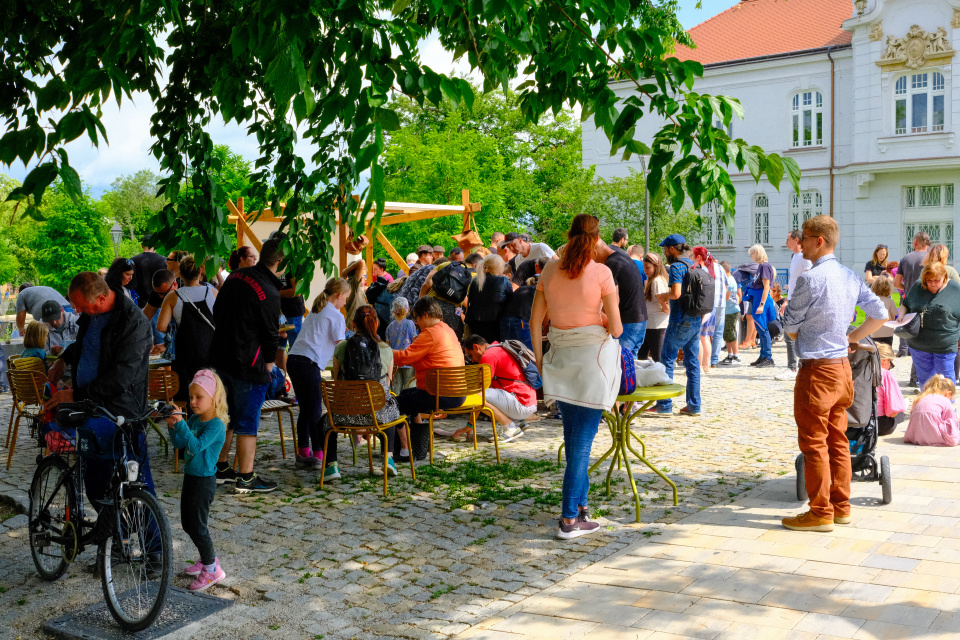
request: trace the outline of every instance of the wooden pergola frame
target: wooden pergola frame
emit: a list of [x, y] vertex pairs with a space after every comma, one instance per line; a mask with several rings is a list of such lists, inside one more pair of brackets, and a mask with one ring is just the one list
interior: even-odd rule
[[[480, 211], [482, 204], [470, 202], [469, 190], [465, 189], [462, 193], [462, 205], [441, 205], [416, 203], [386, 202], [379, 226], [374, 234], [370, 223], [363, 233], [371, 240], [366, 250], [367, 273], [371, 270], [375, 244], [379, 242], [404, 273], [409, 273], [409, 268], [404, 259], [384, 234], [382, 228], [387, 226], [456, 215], [462, 216], [464, 231], [475, 227], [474, 214]], [[246, 213], [244, 209], [244, 199], [240, 196], [235, 203], [229, 200], [225, 203], [230, 213], [228, 221], [237, 225], [237, 248], [244, 246], [248, 242], [260, 252], [262, 245], [250, 225], [256, 221], [281, 223], [284, 218], [276, 216], [271, 209], [267, 209]], [[339, 212], [337, 216], [338, 268], [341, 272], [347, 265], [347, 256], [346, 247], [350, 230], [339, 218]], [[372, 223], [373, 213], [367, 218]], [[282, 210], [286, 205], [280, 204]]]

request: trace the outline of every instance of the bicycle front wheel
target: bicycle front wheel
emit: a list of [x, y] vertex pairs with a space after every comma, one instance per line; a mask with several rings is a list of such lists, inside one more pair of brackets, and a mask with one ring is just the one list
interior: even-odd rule
[[44, 580], [53, 581], [62, 576], [77, 553], [79, 514], [76, 510], [76, 498], [73, 481], [66, 461], [56, 454], [42, 459], [34, 475], [29, 492], [29, 538], [32, 558], [39, 574]]
[[118, 507], [117, 513], [105, 513], [100, 516], [113, 518], [110, 535], [100, 542], [99, 552], [101, 579], [108, 609], [122, 628], [129, 631], [138, 631], [148, 628], [156, 619], [165, 604], [172, 567], [172, 545], [169, 524], [156, 497], [144, 490], [137, 489], [129, 491]]

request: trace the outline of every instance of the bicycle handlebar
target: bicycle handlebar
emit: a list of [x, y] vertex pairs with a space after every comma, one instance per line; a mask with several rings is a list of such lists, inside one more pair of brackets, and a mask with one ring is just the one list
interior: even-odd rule
[[[77, 402], [61, 403], [57, 406], [57, 415], [61, 417], [65, 411], [68, 418], [80, 415], [89, 417], [101, 415], [116, 423], [120, 420], [109, 411], [92, 400], [82, 400]], [[140, 417], [129, 420], [124, 417], [124, 421], [137, 423], [145, 421], [155, 414], [159, 414], [160, 419], [175, 415], [183, 415], [176, 405], [165, 403], [161, 401], [157, 401], [150, 404], [147, 413]]]

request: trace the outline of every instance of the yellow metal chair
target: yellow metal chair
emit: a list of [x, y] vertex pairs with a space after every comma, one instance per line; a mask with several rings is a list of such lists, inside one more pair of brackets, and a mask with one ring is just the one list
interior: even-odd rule
[[[7, 358], [7, 371], [26, 370], [37, 371], [46, 375], [46, 369], [43, 362], [38, 358], [23, 358], [19, 355], [13, 355]], [[15, 416], [16, 412], [14, 408], [16, 402], [14, 401], [10, 414], [8, 425], [8, 432], [4, 447], [9, 447], [9, 442]], [[11, 384], [11, 394], [14, 392]]]
[[15, 448], [21, 419], [25, 417], [32, 420], [41, 416], [43, 411], [42, 391], [47, 380], [46, 374], [35, 371], [9, 370], [8, 376], [13, 402], [13, 410], [16, 414], [16, 419], [12, 422], [8, 432], [6, 441], [9, 451], [6, 469], [10, 468]]
[[[174, 371], [159, 369], [153, 369], [148, 371], [148, 401], [163, 401], [170, 404], [180, 387], [178, 375]], [[150, 417], [149, 422], [160, 438], [165, 448], [165, 458], [169, 453], [169, 441], [158, 424]], [[179, 472], [179, 459], [175, 450], [175, 472]]]
[[[383, 480], [384, 496], [387, 495], [388, 480], [386, 460], [388, 452], [387, 441], [384, 431], [388, 428], [407, 424], [406, 418], [402, 416], [396, 420], [382, 424], [377, 420], [376, 412], [384, 407], [386, 402], [386, 395], [380, 383], [376, 381], [322, 381], [322, 392], [330, 427], [324, 438], [324, 462], [327, 458], [329, 441], [332, 434], [345, 434], [352, 440], [352, 436], [375, 436], [381, 441], [384, 460]], [[339, 425], [334, 422], [333, 414], [344, 415], [356, 415], [369, 416], [372, 424], [363, 426]], [[368, 456], [370, 473], [373, 473], [373, 453], [372, 440], [368, 440]], [[414, 461], [411, 454], [410, 463], [412, 478], [416, 480]], [[322, 490], [324, 472], [320, 472]]]
[[[429, 418], [429, 442], [430, 462], [433, 463], [434, 443], [433, 424], [435, 415], [439, 413], [452, 414], [469, 414], [473, 430], [474, 449], [477, 449], [476, 417], [481, 413], [489, 416], [493, 427], [495, 449], [497, 462], [500, 463], [498, 436], [496, 419], [492, 410], [485, 402], [485, 393], [492, 383], [492, 371], [488, 364], [433, 369], [426, 371], [425, 382], [426, 391], [435, 397], [435, 408]], [[466, 399], [461, 406], [451, 409], [440, 409], [439, 397], [460, 397], [465, 395]]]

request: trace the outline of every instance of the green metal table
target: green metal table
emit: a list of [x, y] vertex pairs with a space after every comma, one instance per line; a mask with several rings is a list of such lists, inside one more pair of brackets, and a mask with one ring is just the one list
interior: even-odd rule
[[[611, 434], [613, 444], [589, 469], [590, 474], [608, 457], [613, 456], [606, 477], [606, 494], [610, 496], [610, 481], [614, 466], [621, 469], [621, 464], [625, 467], [634, 496], [636, 509], [636, 522], [640, 522], [641, 505], [635, 480], [632, 473], [628, 456], [628, 451], [670, 485], [672, 489], [674, 506], [678, 505], [678, 494], [676, 484], [667, 476], [646, 459], [646, 448], [642, 439], [630, 429], [635, 416], [641, 415], [658, 401], [677, 397], [685, 393], [685, 386], [675, 384], [658, 386], [637, 388], [632, 394], [618, 396], [617, 402], [623, 404], [622, 414], [615, 405], [610, 411], [605, 411], [603, 415]], [[636, 451], [630, 439], [639, 442], [642, 453]], [[557, 456], [560, 464], [563, 447], [562, 443]], [[633, 409], [638, 402], [641, 408]]]

